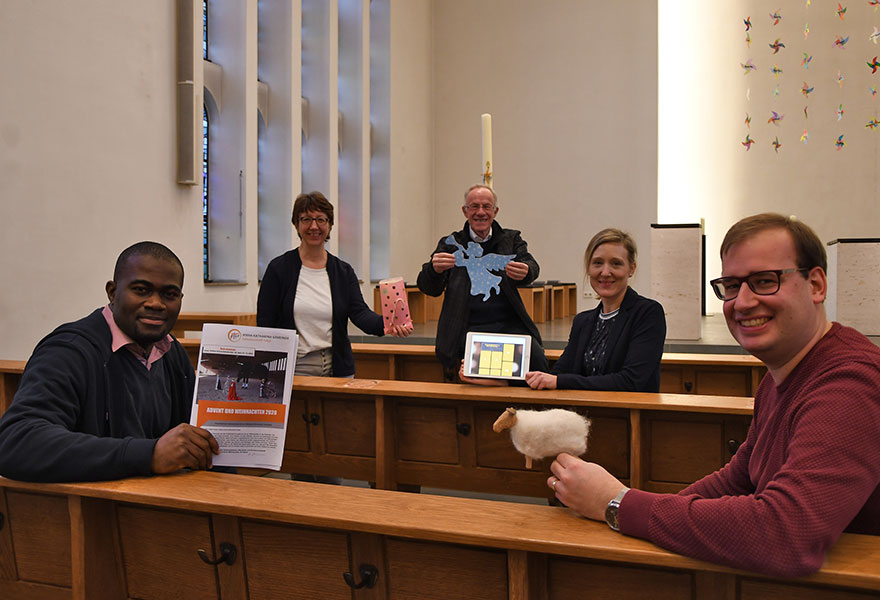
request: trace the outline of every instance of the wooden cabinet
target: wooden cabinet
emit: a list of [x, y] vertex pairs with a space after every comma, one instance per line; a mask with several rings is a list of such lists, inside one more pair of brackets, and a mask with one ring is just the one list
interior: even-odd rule
[[418, 486], [550, 498], [546, 485], [551, 459], [540, 460], [527, 470], [524, 457], [512, 446], [508, 432], [496, 433], [491, 430], [496, 417], [508, 406], [530, 409], [565, 408], [585, 414], [592, 423], [585, 459], [604, 465], [614, 475], [633, 486], [658, 491], [676, 491], [725, 464], [744, 437], [751, 417], [752, 400], [746, 398], [558, 390], [537, 391], [520, 388], [487, 388], [475, 386], [413, 382], [345, 380], [297, 376], [294, 382], [294, 397], [282, 471], [337, 476], [374, 482], [382, 489]]

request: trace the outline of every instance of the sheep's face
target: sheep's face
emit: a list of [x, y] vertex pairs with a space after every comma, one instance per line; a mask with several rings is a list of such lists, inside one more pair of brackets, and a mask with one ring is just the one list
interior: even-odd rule
[[516, 409], [512, 408], [507, 408], [496, 420], [493, 426], [493, 432], [499, 433], [506, 429], [512, 428], [517, 423], [516, 414]]

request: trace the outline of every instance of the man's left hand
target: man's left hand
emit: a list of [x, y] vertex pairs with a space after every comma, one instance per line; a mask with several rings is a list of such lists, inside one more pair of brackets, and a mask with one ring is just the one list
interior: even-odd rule
[[552, 476], [548, 478], [547, 485], [552, 489], [559, 500], [574, 511], [590, 519], [604, 521], [607, 505], [625, 486], [602, 467], [594, 463], [590, 463], [566, 453], [561, 453], [551, 465]]
[[529, 269], [528, 265], [524, 263], [515, 261], [511, 261], [506, 265], [505, 270], [508, 277], [514, 280], [519, 281], [523, 280], [528, 275]]

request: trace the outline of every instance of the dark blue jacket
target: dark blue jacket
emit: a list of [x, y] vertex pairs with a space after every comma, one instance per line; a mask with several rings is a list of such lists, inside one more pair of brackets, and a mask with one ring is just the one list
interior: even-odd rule
[[568, 343], [562, 355], [554, 365], [552, 373], [557, 375], [557, 389], [582, 389], [624, 391], [659, 392], [660, 366], [666, 334], [666, 325], [664, 309], [657, 301], [641, 296], [628, 287], [608, 341], [608, 358], [605, 375], [585, 376], [583, 358], [589, 340], [593, 334], [602, 305], [590, 310], [579, 313], [573, 322]]
[[[125, 348], [111, 353], [111, 332], [102, 314], [101, 308], [83, 319], [60, 326], [38, 344], [28, 362], [12, 404], [0, 420], [0, 475], [16, 479], [45, 482], [103, 480], [150, 474], [153, 449], [158, 438], [180, 423], [189, 421], [195, 380], [194, 371], [185, 351], [176, 340], [166, 354], [151, 366], [152, 376], [132, 377], [134, 356]], [[159, 396], [172, 398], [168, 423], [159, 423], [148, 417], [140, 420], [129, 411], [133, 394], [146, 393], [151, 381], [163, 381]]]
[[[354, 357], [347, 331], [349, 319], [365, 333], [378, 336], [384, 335], [384, 325], [382, 316], [372, 311], [364, 301], [357, 278], [351, 266], [328, 252], [326, 268], [330, 284], [332, 305], [332, 362], [333, 376], [346, 377], [355, 374]], [[297, 249], [293, 249], [270, 261], [261, 283], [257, 303], [257, 326], [296, 329], [293, 308], [302, 262]]]

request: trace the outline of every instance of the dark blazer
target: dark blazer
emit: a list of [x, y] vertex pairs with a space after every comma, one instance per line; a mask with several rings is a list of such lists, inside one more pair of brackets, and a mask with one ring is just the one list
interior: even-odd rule
[[[349, 319], [365, 333], [378, 336], [384, 335], [384, 325], [382, 316], [372, 311], [364, 300], [353, 267], [328, 252], [327, 271], [331, 290], [332, 308], [332, 360], [333, 376], [346, 377], [355, 373], [354, 357], [347, 331]], [[302, 261], [296, 248], [274, 259], [269, 264], [261, 282], [257, 304], [257, 326], [296, 329], [293, 307]]]
[[[437, 329], [435, 353], [446, 370], [457, 372], [464, 353], [465, 339], [469, 324], [471, 283], [466, 268], [458, 267], [437, 274], [430, 260], [423, 265], [417, 280], [418, 288], [427, 295], [436, 297], [445, 292]], [[522, 281], [512, 281], [505, 273], [501, 273], [500, 289], [524, 327], [538, 344], [542, 344], [540, 333], [526, 310], [517, 288], [529, 285], [539, 276], [539, 267], [518, 230], [504, 229], [495, 221], [492, 225], [492, 236], [485, 246], [484, 253], [515, 254], [514, 260], [528, 265], [529, 271]], [[466, 247], [471, 240], [469, 226], [465, 223], [464, 228], [452, 234], [458, 243]], [[444, 242], [448, 236], [444, 236], [439, 241], [432, 255], [438, 252], [455, 252], [457, 248]], [[543, 351], [536, 348], [532, 353], [543, 355]]]
[[625, 295], [608, 344], [609, 355], [606, 375], [585, 376], [583, 358], [587, 344], [593, 333], [602, 305], [580, 313], [574, 318], [568, 343], [562, 355], [552, 368], [552, 373], [557, 375], [557, 389], [584, 389], [626, 391], [659, 392], [660, 366], [666, 332], [665, 311], [657, 301], [640, 296], [632, 288], [628, 288]]

